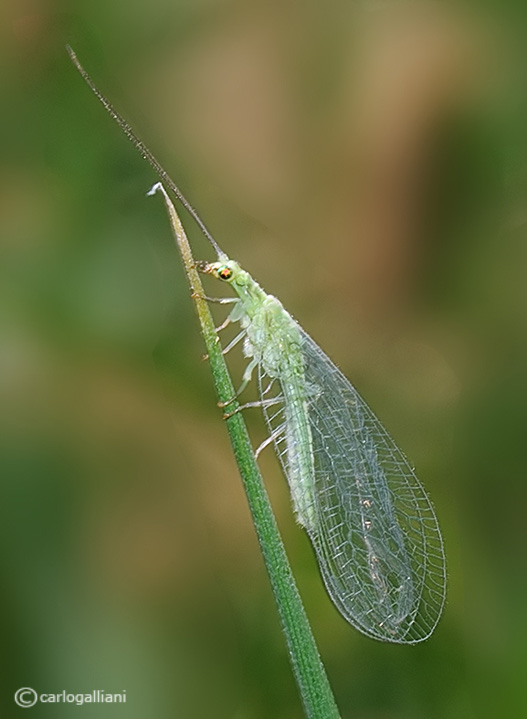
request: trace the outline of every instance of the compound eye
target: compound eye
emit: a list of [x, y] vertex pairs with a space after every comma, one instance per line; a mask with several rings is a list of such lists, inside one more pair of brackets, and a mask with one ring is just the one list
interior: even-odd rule
[[233, 274], [233, 272], [231, 268], [227, 266], [222, 266], [224, 267], [219, 268], [217, 273], [219, 278], [227, 281], [231, 279]]

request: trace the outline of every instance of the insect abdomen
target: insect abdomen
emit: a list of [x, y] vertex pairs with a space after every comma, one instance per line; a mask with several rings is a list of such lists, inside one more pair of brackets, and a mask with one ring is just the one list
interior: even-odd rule
[[298, 521], [309, 531], [316, 531], [316, 522], [314, 496], [314, 471], [312, 437], [309, 423], [307, 399], [305, 395], [305, 385], [302, 372], [302, 376], [284, 377], [281, 381], [285, 407], [286, 473], [291, 492], [293, 504]]

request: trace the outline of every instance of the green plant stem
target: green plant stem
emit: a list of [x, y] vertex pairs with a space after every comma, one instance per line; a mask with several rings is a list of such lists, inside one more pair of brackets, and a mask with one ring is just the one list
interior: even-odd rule
[[[236, 460], [244, 485], [261, 549], [269, 576], [289, 650], [292, 667], [308, 719], [336, 719], [340, 716], [290, 567], [271, 506], [254, 454], [242, 414], [238, 412], [229, 417], [226, 422]], [[174, 236], [181, 255], [196, 307], [209, 358], [215, 386], [220, 402], [228, 402], [235, 393], [215, 330], [213, 321], [183, 226], [169, 197], [162, 189]], [[229, 405], [229, 411], [236, 409], [239, 404], [235, 401]]]

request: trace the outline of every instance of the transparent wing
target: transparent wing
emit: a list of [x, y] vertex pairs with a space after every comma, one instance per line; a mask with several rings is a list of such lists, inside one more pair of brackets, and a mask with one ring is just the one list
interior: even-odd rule
[[[405, 457], [379, 421], [347, 379], [307, 334], [301, 331], [306, 393], [306, 405], [312, 438], [313, 463], [312, 493], [314, 523], [307, 530], [314, 547], [324, 582], [335, 605], [351, 624], [370, 637], [395, 643], [415, 643], [426, 639], [433, 631], [440, 617], [445, 598], [446, 579], [444, 550], [438, 523], [430, 500]], [[267, 409], [263, 409], [274, 440], [275, 447], [287, 477], [289, 468], [283, 408]], [[267, 381], [260, 368], [260, 388]]]

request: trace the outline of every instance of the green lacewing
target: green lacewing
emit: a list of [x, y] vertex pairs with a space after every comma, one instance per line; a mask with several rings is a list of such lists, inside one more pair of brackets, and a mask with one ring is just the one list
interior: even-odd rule
[[148, 148], [100, 92], [68, 46], [70, 57], [96, 96], [164, 182], [156, 184], [149, 193], [162, 192], [168, 209], [176, 213], [164, 184], [188, 210], [216, 252], [217, 261], [199, 263], [198, 268], [231, 288], [233, 308], [223, 325], [240, 322], [240, 332], [224, 352], [242, 340], [244, 354], [248, 362], [237, 397], [257, 373], [260, 400], [256, 404], [261, 407], [269, 430], [268, 438], [255, 453], [272, 443], [289, 484], [295, 516], [311, 539], [325, 586], [336, 607], [350, 624], [371, 638], [394, 643], [417, 643], [429, 637], [440, 618], [446, 595], [445, 555], [439, 526], [432, 504], [408, 460], [351, 383], [285, 309], [277, 298], [265, 292], [246, 270], [222, 251], [198, 215]]

